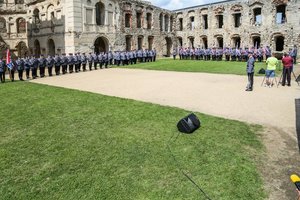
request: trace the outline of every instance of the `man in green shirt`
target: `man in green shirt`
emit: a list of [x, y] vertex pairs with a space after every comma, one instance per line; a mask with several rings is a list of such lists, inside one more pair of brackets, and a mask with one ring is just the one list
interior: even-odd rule
[[266, 73], [266, 85], [270, 87], [273, 86], [273, 82], [275, 77], [275, 72], [276, 68], [279, 63], [278, 59], [276, 58], [274, 52], [271, 57], [268, 58], [266, 62], [267, 66]]

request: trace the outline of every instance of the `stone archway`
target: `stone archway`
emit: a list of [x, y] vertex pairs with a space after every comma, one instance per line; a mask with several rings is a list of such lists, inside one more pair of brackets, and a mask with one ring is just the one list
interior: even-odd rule
[[284, 49], [285, 40], [284, 36], [280, 35], [275, 37], [274, 36], [275, 44], [275, 50], [278, 51], [283, 51]]
[[21, 41], [21, 43], [20, 41], [16, 47], [18, 55], [18, 57], [24, 58], [24, 57], [28, 56], [28, 50], [27, 46], [25, 42]]
[[105, 37], [101, 36], [97, 38], [94, 43], [94, 52], [97, 53], [104, 52], [108, 52], [109, 48], [108, 45], [109, 47], [108, 43], [109, 44], [108, 40]]
[[252, 39], [253, 45], [255, 48], [259, 48], [261, 45], [261, 37], [259, 36], [253, 36]]
[[49, 39], [48, 42], [48, 54], [52, 56], [56, 55], [55, 54], [55, 44], [53, 40], [54, 39]]
[[231, 39], [232, 39], [232, 43], [231, 47], [234, 48], [239, 48], [237, 49], [241, 48], [241, 39], [240, 35], [233, 35]]

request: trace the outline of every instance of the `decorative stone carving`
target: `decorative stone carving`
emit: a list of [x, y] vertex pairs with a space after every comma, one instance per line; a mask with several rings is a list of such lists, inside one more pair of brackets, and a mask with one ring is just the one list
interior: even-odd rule
[[224, 6], [218, 6], [220, 7], [216, 7], [214, 10], [214, 12], [216, 15], [221, 14], [225, 11], [225, 10]]
[[273, 0], [273, 4], [277, 5], [286, 4], [290, 1], [288, 0]]
[[231, 11], [236, 12], [241, 12], [243, 9], [244, 8], [240, 5], [237, 4], [231, 7]]

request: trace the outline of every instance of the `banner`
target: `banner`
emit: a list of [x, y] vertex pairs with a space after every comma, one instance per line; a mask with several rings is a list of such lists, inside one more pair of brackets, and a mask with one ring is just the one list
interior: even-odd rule
[[6, 59], [6, 63], [7, 67], [11, 70], [13, 68], [13, 64], [11, 60], [11, 56], [10, 51], [11, 50], [7, 49]]

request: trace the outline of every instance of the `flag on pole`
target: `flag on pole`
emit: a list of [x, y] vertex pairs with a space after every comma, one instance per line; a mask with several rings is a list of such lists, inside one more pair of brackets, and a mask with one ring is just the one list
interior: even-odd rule
[[11, 70], [13, 68], [13, 64], [11, 60], [11, 56], [10, 51], [11, 50], [7, 49], [6, 59], [6, 63], [7, 67]]

